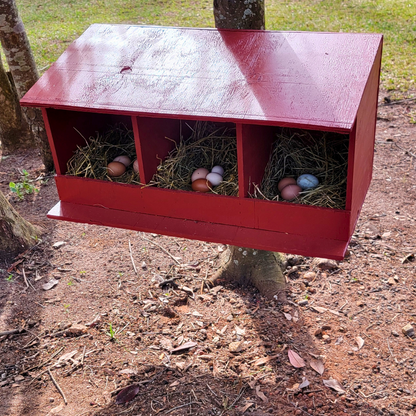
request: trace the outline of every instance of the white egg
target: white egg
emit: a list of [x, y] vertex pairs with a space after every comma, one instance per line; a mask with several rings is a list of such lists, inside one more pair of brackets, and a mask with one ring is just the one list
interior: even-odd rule
[[214, 166], [211, 171], [213, 173], [217, 173], [222, 176], [223, 176], [224, 172], [224, 169], [220, 166]]
[[125, 165], [126, 167], [130, 165], [131, 161], [131, 159], [127, 156], [125, 155], [124, 155], [116, 157], [113, 161], [115, 162], [119, 162]]
[[223, 180], [222, 176], [219, 174], [214, 172], [210, 172], [206, 177], [207, 180], [214, 186], [218, 186]]
[[310, 174], [303, 174], [297, 178], [297, 185], [301, 187], [303, 190], [307, 190], [312, 189], [318, 186], [319, 182], [319, 180], [314, 176]]
[[133, 164], [133, 169], [136, 174], [137, 172], [138, 174], [139, 170], [138, 160], [136, 159]]

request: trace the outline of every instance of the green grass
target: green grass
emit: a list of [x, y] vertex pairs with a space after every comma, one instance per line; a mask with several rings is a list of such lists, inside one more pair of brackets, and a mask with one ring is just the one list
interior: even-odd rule
[[[384, 43], [382, 69], [382, 88], [389, 90], [396, 90], [399, 94], [416, 88], [416, 67], [415, 63], [416, 49], [416, 7], [413, 0], [285, 0], [266, 0], [266, 28], [273, 30], [287, 30], [345, 32], [370, 32], [383, 33], [385, 37]], [[69, 43], [76, 39], [91, 23], [123, 23], [177, 26], [213, 27], [212, 0], [161, 0], [157, 1], [129, 0], [16, 0], [29, 37], [37, 64], [42, 73], [65, 50]]]

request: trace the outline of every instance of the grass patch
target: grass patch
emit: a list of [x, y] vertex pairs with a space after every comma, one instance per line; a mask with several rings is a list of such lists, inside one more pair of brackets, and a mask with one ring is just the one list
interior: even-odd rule
[[[415, 57], [416, 53], [416, 9], [413, 0], [328, 0], [324, 1], [312, 0], [293, 1], [281, 0], [266, 1], [266, 29], [283, 30], [383, 33], [385, 37], [382, 66], [382, 88], [400, 93], [415, 89], [416, 77]], [[175, 26], [213, 27], [212, 0], [122, 0], [18, 0], [17, 3], [31, 42], [37, 64], [42, 73], [65, 50], [69, 43], [76, 39], [91, 23], [124, 23]]]

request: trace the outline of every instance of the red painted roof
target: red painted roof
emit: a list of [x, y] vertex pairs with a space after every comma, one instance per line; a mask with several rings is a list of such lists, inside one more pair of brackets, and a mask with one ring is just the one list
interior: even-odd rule
[[256, 31], [227, 30], [96, 24], [92, 26], [66, 50], [20, 102], [24, 106], [47, 107], [65, 109], [177, 118], [195, 118], [224, 119], [228, 121], [311, 127], [347, 131], [352, 128], [367, 80], [383, 35], [367, 34]]

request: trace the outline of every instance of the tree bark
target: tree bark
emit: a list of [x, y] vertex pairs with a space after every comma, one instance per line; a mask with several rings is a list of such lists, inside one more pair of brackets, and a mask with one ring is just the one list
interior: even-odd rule
[[265, 30], [265, 25], [264, 0], [214, 0], [213, 5], [215, 24], [216, 28], [221, 29], [244, 29]]
[[[32, 87], [39, 77], [35, 62], [32, 54], [28, 38], [22, 21], [19, 16], [15, 0], [0, 0], [0, 39], [14, 83], [19, 100]], [[40, 149], [42, 160], [47, 170], [53, 170], [53, 162], [40, 110], [36, 109], [25, 109], [23, 111], [35, 137], [36, 146]]]
[[0, 260], [9, 260], [19, 253], [23, 251], [34, 244], [36, 237], [40, 235], [40, 231], [20, 216], [10, 204], [0, 191]]
[[214, 283], [219, 279], [237, 282], [242, 285], [251, 284], [257, 288], [261, 294], [270, 299], [281, 301], [285, 301], [285, 278], [283, 274], [282, 269], [284, 258], [280, 253], [258, 250], [233, 246], [229, 246], [222, 256], [222, 265], [215, 275], [210, 278], [210, 282]]
[[0, 61], [0, 105], [1, 109], [0, 114], [0, 134], [3, 153], [10, 153], [16, 150], [20, 147], [30, 147], [32, 144], [32, 137], [29, 126], [22, 115], [21, 108], [18, 101], [17, 95], [12, 82], [5, 70], [1, 58]]
[[[229, 246], [227, 250], [222, 257], [222, 265], [218, 271], [210, 280], [214, 284], [219, 279], [231, 280], [243, 284], [251, 284], [257, 288], [262, 295], [270, 299], [274, 299], [281, 302], [285, 302], [285, 278], [282, 270], [283, 256], [278, 253], [239, 247]], [[214, 0], [213, 7], [214, 11], [215, 25], [217, 29], [242, 29], [265, 30], [264, 0]]]

